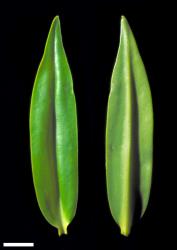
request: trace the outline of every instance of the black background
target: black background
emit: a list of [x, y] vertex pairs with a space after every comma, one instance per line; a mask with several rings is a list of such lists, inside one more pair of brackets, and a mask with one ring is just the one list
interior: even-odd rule
[[[1, 137], [1, 199], [0, 248], [3, 242], [34, 242], [37, 249], [88, 249], [140, 249], [165, 248], [170, 249], [175, 241], [175, 212], [174, 205], [176, 197], [175, 192], [175, 163], [171, 160], [175, 153], [175, 148], [169, 139], [175, 140], [173, 130], [175, 111], [175, 69], [172, 69], [175, 65], [175, 18], [172, 13], [176, 11], [171, 2], [151, 1], [64, 1], [58, 0], [54, 2], [9, 2], [2, 4], [0, 11], [1, 16], [0, 29], [0, 50], [1, 76], [0, 81]], [[79, 143], [79, 197], [77, 213], [69, 227], [67, 236], [58, 237], [57, 230], [47, 223], [39, 210], [34, 191], [31, 170], [29, 140], [29, 128], [28, 124], [30, 99], [36, 72], [41, 58], [48, 33], [54, 15], [60, 16], [63, 41], [73, 77], [78, 113]], [[104, 143], [107, 100], [109, 92], [110, 80], [119, 42], [121, 14], [126, 16], [135, 36], [147, 71], [153, 98], [155, 128], [154, 129], [154, 168], [151, 194], [149, 204], [144, 217], [133, 226], [132, 232], [128, 238], [121, 236], [119, 228], [111, 217], [106, 196], [105, 173], [105, 156]]]

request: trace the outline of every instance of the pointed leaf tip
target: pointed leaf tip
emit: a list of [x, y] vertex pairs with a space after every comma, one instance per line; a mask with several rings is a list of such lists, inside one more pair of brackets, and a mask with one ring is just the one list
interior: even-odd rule
[[59, 16], [55, 16], [52, 21], [52, 22], [50, 30], [55, 29], [56, 31], [57, 26], [60, 30], [60, 21]]
[[122, 15], [121, 18], [121, 22], [122, 22], [126, 19], [124, 15]]
[[60, 23], [60, 20], [58, 15], [57, 15], [53, 18], [53, 22], [57, 22]]
[[121, 18], [121, 26], [125, 24], [126, 23], [126, 19], [125, 16], [122, 15]]
[[128, 32], [128, 30], [130, 27], [128, 22], [125, 16], [121, 16], [121, 32], [123, 30], [127, 32]]

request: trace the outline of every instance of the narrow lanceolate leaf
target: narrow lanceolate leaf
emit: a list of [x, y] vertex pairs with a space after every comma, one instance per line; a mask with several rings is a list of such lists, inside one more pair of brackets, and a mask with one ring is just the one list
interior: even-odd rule
[[141, 202], [141, 217], [146, 209], [148, 202], [151, 184], [152, 166], [153, 131], [153, 116], [151, 95], [148, 81], [145, 69], [136, 44], [135, 39], [126, 19], [122, 16], [121, 23], [121, 28], [120, 43], [118, 53], [113, 72], [111, 81], [111, 85], [108, 103], [106, 134], [106, 169], [107, 187], [108, 199], [111, 212], [114, 219], [120, 227], [122, 234], [127, 236], [130, 232], [135, 212], [135, 207]]
[[30, 138], [31, 150], [32, 170], [34, 185], [38, 203], [41, 211], [43, 215], [49, 223], [58, 229], [59, 235], [67, 232], [67, 227], [74, 217], [76, 210], [78, 194], [78, 152], [77, 129], [77, 123], [75, 97], [74, 95], [72, 77], [63, 46], [60, 28], [59, 18], [55, 17], [52, 23], [47, 40], [43, 56], [37, 72], [32, 95], [30, 111]]

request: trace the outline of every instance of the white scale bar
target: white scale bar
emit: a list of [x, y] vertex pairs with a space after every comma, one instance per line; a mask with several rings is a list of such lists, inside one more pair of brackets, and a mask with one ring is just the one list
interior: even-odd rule
[[34, 243], [3, 243], [3, 247], [34, 247]]

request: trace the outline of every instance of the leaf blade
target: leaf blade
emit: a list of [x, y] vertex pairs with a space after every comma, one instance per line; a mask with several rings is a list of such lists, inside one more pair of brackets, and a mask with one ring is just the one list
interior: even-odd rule
[[[78, 191], [77, 146], [77, 123], [75, 97], [74, 97], [72, 77], [63, 46], [62, 41], [60, 27], [59, 18], [55, 17], [52, 23], [47, 40], [44, 52], [36, 77], [31, 100], [30, 113], [30, 141], [33, 179], [38, 203], [42, 213], [48, 222], [59, 229], [59, 234], [66, 233], [66, 228], [73, 218], [76, 211]], [[73, 146], [72, 151], [67, 149], [69, 143]], [[64, 184], [67, 188], [67, 192], [62, 190]], [[70, 102], [69, 108], [66, 110], [65, 105]], [[67, 158], [70, 162], [67, 161], [63, 158]], [[58, 120], [59, 113], [61, 119]]]
[[[144, 212], [148, 202], [151, 182], [152, 168], [152, 138], [153, 130], [152, 103], [151, 96], [147, 78], [143, 63], [141, 58], [132, 32], [124, 16], [121, 20], [121, 28], [120, 43], [116, 60], [111, 80], [111, 87], [108, 102], [106, 132], [106, 175], [108, 200], [111, 212], [114, 219], [120, 226], [122, 235], [128, 235], [131, 229], [136, 203], [137, 195], [139, 192], [142, 203], [142, 215]], [[147, 121], [151, 122], [148, 133], [144, 131], [147, 127]], [[149, 119], [145, 118], [144, 111], [148, 106], [147, 115]], [[149, 143], [144, 146], [144, 141], [148, 138]], [[144, 163], [144, 162], [148, 163], [148, 170]]]

